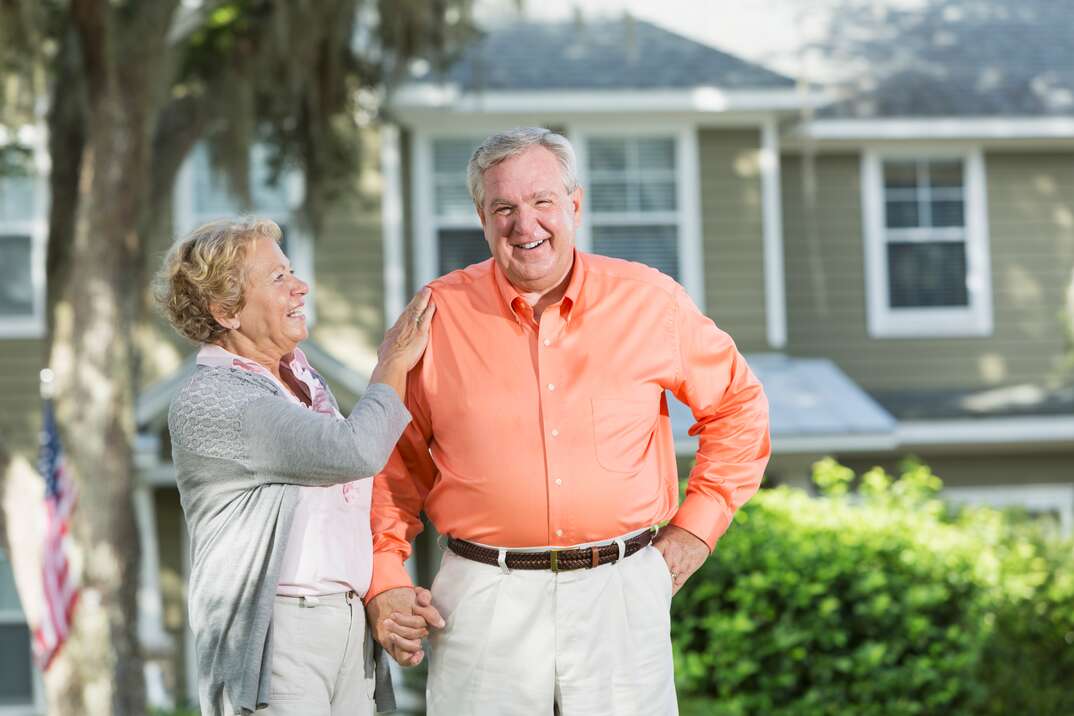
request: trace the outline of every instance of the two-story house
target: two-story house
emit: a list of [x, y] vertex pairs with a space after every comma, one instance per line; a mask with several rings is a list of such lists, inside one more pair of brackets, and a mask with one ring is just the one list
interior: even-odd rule
[[[1074, 527], [1074, 395], [1068, 373], [1072, 316], [1064, 312], [1074, 264], [1074, 64], [1067, 42], [1074, 20], [1011, 1], [1008, 12], [924, 16], [918, 45], [904, 40], [867, 64], [871, 74], [853, 87], [815, 87], [641, 21], [519, 23], [493, 28], [446, 70], [418, 73], [394, 95], [388, 121], [364, 130], [366, 172], [324, 220], [320, 236], [303, 236], [291, 214], [301, 196], [301, 176], [268, 185], [259, 153], [251, 157], [256, 211], [288, 227], [286, 249], [313, 289], [309, 354], [345, 404], [361, 394], [381, 335], [414, 291], [431, 278], [489, 256], [465, 184], [465, 164], [476, 143], [499, 128], [536, 124], [555, 128], [573, 141], [586, 194], [581, 248], [650, 264], [680, 281], [698, 305], [735, 338], [764, 383], [771, 402], [774, 455], [768, 480], [806, 486], [810, 463], [829, 453], [858, 469], [917, 453], [944, 479], [951, 497], [1022, 506], [1056, 515], [1068, 531]], [[166, 412], [172, 394], [191, 368], [190, 350], [162, 330], [145, 338], [146, 383], [138, 399], [139, 463], [146, 485], [135, 500], [146, 546], [144, 589], [148, 654], [160, 698], [193, 695], [184, 599], [186, 538], [167, 447]], [[16, 446], [30, 450], [38, 418], [34, 410], [43, 321], [45, 202], [42, 178], [0, 179], [0, 428]], [[175, 196], [176, 235], [209, 218], [239, 212], [199, 149], [181, 172]], [[25, 622], [0, 561], [0, 663], [29, 662]], [[29, 668], [0, 683], [0, 714], [35, 712], [35, 686]], [[695, 444], [687, 433], [692, 417], [678, 405], [672, 410], [682, 473], [688, 471]]]

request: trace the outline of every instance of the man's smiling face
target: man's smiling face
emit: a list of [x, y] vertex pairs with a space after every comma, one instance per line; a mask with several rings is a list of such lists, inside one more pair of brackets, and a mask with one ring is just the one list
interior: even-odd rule
[[522, 293], [545, 293], [561, 284], [569, 273], [573, 262], [574, 238], [581, 214], [581, 189], [567, 194], [559, 162], [550, 151], [540, 146], [533, 146], [516, 156], [507, 159], [488, 169], [483, 176], [484, 205], [479, 208], [479, 216], [493, 257], [511, 283]]

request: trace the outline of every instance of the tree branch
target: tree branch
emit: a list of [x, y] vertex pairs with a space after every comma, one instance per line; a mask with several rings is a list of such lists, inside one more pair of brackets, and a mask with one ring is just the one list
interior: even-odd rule
[[86, 139], [86, 99], [80, 65], [81, 57], [78, 47], [78, 39], [73, 28], [68, 26], [63, 33], [53, 65], [54, 81], [47, 119], [49, 131], [49, 152], [52, 164], [49, 176], [50, 200], [46, 269], [49, 279], [47, 283], [47, 310], [49, 339], [44, 345], [50, 345], [55, 304], [66, 281], [69, 271], [79, 194], [78, 181]]
[[83, 72], [87, 82], [88, 98], [101, 97], [107, 90], [111, 69], [108, 46], [109, 42], [109, 9], [107, 0], [72, 0], [70, 5], [73, 24], [78, 36], [82, 59]]

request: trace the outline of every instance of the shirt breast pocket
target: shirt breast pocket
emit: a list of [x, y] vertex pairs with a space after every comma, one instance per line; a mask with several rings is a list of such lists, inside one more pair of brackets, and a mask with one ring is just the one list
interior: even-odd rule
[[659, 402], [609, 398], [592, 399], [594, 430], [594, 445], [598, 464], [606, 470], [625, 473], [635, 473], [640, 470], [654, 436], [659, 410]]

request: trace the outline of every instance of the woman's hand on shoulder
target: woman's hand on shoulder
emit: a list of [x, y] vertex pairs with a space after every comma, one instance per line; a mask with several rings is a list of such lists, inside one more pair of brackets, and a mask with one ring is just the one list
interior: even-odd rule
[[406, 373], [415, 366], [422, 356], [428, 344], [431, 321], [437, 307], [432, 300], [431, 288], [425, 287], [411, 300], [395, 324], [387, 331], [378, 351], [379, 361], [370, 379], [374, 383], [381, 382], [393, 386], [402, 398], [405, 387]]

